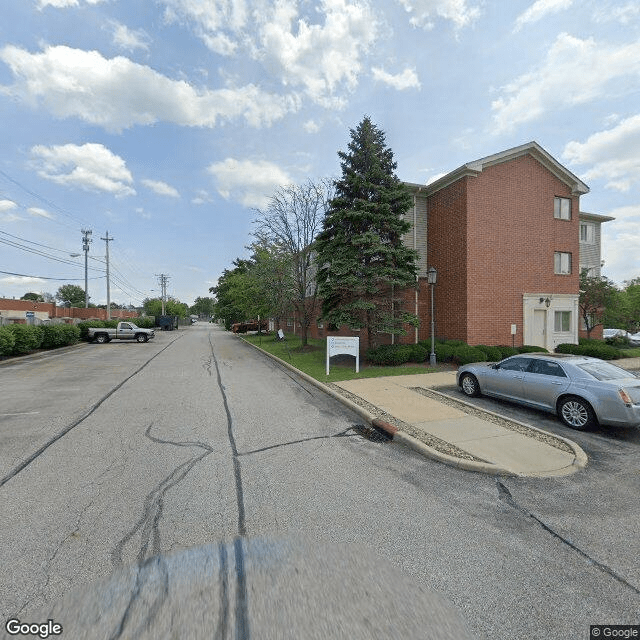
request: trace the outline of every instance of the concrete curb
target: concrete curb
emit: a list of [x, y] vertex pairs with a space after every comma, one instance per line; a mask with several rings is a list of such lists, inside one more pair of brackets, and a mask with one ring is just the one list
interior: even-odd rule
[[[545, 435], [563, 442], [571, 448], [574, 454], [574, 460], [571, 466], [576, 466], [579, 468], [585, 468], [588, 463], [588, 457], [578, 444], [569, 439], [543, 430], [521, 422], [512, 418], [508, 418], [508, 421], [527, 429], [541, 433]], [[486, 409], [478, 407], [458, 398], [453, 400], [472, 409], [495, 417], [504, 420], [505, 418], [496, 413]], [[451, 397], [439, 392], [435, 389], [429, 387], [429, 391], [449, 400], [451, 400]]]
[[371, 426], [386, 433], [392, 440], [396, 441], [429, 458], [463, 470], [502, 476], [519, 476], [520, 474], [508, 469], [484, 462], [478, 462], [448, 455], [430, 447], [424, 443], [401, 431], [396, 427], [372, 415], [361, 407], [314, 378], [299, 370], [289, 363], [238, 336], [244, 343], [249, 345], [298, 375], [346, 406], [360, 416]]

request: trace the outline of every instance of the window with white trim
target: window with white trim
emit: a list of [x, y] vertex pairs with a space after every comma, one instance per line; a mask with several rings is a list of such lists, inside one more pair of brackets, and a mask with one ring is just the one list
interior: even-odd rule
[[572, 261], [571, 259], [573, 254], [565, 252], [554, 252], [554, 273], [564, 275], [571, 274]]
[[571, 198], [555, 197], [554, 200], [554, 218], [567, 220], [571, 220]]
[[554, 332], [571, 332], [571, 311], [560, 311], [556, 310], [554, 313]]
[[580, 222], [580, 242], [587, 244], [595, 244], [595, 224], [584, 222]]

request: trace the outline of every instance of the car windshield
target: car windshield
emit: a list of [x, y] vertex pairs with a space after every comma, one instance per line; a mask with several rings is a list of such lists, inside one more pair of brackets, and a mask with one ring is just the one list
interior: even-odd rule
[[599, 362], [591, 363], [592, 362], [578, 365], [579, 368], [600, 381], [621, 379], [635, 377], [635, 374], [619, 367], [606, 362]]

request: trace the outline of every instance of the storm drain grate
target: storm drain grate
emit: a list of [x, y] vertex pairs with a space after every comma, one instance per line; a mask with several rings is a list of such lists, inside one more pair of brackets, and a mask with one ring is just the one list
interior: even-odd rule
[[379, 430], [374, 427], [366, 425], [355, 425], [351, 427], [351, 430], [370, 441], [378, 443], [385, 443], [390, 441], [391, 437], [387, 434]]

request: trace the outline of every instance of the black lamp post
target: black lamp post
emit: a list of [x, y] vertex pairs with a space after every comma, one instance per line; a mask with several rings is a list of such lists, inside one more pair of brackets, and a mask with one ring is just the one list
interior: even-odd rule
[[431, 342], [430, 365], [433, 366], [436, 364], [436, 357], [434, 349], [435, 343], [435, 336], [434, 301], [434, 287], [437, 281], [437, 270], [433, 267], [429, 267], [427, 274], [427, 280], [431, 287]]

